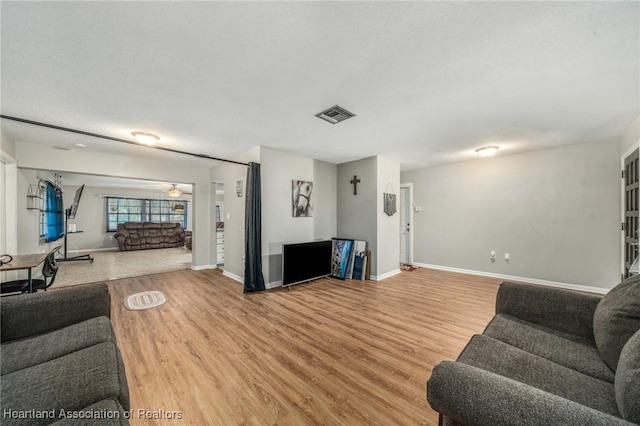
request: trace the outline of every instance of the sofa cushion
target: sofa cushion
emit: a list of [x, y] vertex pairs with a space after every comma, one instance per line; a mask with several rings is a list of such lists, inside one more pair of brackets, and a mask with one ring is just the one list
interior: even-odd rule
[[[104, 342], [35, 366], [4, 375], [0, 387], [2, 393], [1, 408], [3, 413], [7, 410], [43, 412], [53, 410], [57, 417], [60, 410], [79, 410], [102, 400], [113, 398], [117, 399], [124, 409], [128, 410], [129, 404], [126, 379], [118, 350], [113, 342]], [[25, 424], [24, 419], [5, 418], [2, 425]], [[31, 419], [26, 424], [38, 425], [52, 423], [52, 419]]]
[[[458, 359], [458, 361], [523, 383], [572, 401], [615, 416], [620, 417], [616, 400], [614, 385], [581, 373], [487, 336], [483, 335], [476, 335], [471, 340]], [[483, 389], [482, 392], [491, 392], [491, 389]]]
[[614, 373], [602, 360], [592, 340], [566, 333], [539, 325], [504, 314], [498, 314], [491, 320], [483, 334], [523, 350], [585, 374], [612, 383], [614, 382]]
[[110, 398], [102, 400], [91, 405], [80, 409], [76, 411], [65, 410], [67, 417], [52, 423], [52, 426], [93, 426], [99, 423], [102, 426], [124, 426], [129, 424], [128, 418], [129, 414], [123, 408], [117, 400]]
[[45, 334], [4, 343], [0, 346], [0, 371], [3, 375], [36, 365], [103, 342], [115, 342], [110, 320], [105, 316], [94, 318]]
[[605, 363], [614, 371], [616, 370], [621, 351], [630, 337], [640, 329], [640, 275], [625, 280], [606, 294], [601, 300], [596, 308], [594, 316], [594, 336], [597, 348]]
[[637, 331], [629, 340], [622, 350], [618, 364], [615, 380], [616, 397], [619, 409], [624, 419], [640, 424], [640, 331]]

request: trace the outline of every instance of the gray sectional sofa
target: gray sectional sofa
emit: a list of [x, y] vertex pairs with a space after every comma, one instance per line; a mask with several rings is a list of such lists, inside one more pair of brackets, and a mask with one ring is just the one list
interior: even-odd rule
[[42, 425], [46, 424], [65, 425], [128, 425], [129, 396], [125, 371], [110, 320], [110, 298], [107, 286], [103, 284], [96, 284], [2, 298], [0, 302], [1, 330], [0, 359], [1, 377], [1, 401], [0, 424], [5, 425]]
[[427, 398], [433, 409], [440, 413], [441, 425], [574, 425], [579, 426], [640, 424], [640, 277], [634, 277], [623, 282], [604, 296], [533, 285], [502, 283], [497, 296], [496, 314], [483, 333], [472, 338], [456, 361], [444, 361], [435, 366], [427, 384]]

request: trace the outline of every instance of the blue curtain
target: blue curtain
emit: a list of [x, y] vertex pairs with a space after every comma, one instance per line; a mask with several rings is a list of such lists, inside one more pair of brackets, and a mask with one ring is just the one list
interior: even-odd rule
[[45, 207], [44, 212], [46, 219], [46, 223], [45, 238], [46, 242], [50, 242], [55, 241], [63, 237], [65, 232], [64, 225], [65, 220], [63, 202], [62, 192], [49, 182], [46, 182], [45, 201]]
[[249, 163], [246, 182], [245, 217], [245, 261], [244, 284], [244, 293], [262, 291], [266, 289], [262, 271], [261, 236], [261, 189], [260, 164], [254, 163]]

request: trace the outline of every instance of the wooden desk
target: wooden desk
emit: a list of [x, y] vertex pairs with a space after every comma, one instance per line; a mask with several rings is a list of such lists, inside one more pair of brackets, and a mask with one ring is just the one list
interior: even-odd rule
[[36, 267], [44, 261], [48, 253], [39, 253], [35, 254], [15, 255], [10, 263], [6, 263], [0, 266], [0, 272], [4, 271], [21, 270], [25, 269], [28, 270], [28, 276], [29, 292], [32, 293], [32, 269]]

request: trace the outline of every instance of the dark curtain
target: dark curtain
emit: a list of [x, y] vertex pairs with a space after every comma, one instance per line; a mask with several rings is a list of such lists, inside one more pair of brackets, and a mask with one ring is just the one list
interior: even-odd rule
[[58, 240], [63, 236], [65, 231], [64, 226], [65, 219], [64, 212], [62, 192], [49, 182], [46, 182], [45, 199], [45, 206], [44, 213], [46, 216], [46, 229], [45, 238], [46, 242], [50, 242]]
[[262, 272], [261, 233], [261, 189], [260, 164], [254, 163], [249, 163], [246, 181], [245, 220], [245, 260], [244, 283], [244, 293], [260, 291], [265, 290], [265, 284]]

